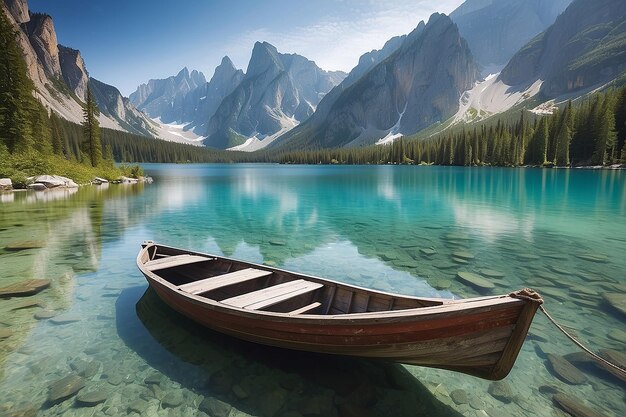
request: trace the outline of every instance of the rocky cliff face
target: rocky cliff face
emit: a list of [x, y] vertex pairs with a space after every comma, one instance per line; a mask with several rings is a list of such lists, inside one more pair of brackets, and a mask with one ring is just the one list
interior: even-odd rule
[[11, 16], [12, 16], [16, 23], [20, 24], [28, 22], [30, 18], [28, 10], [28, 6], [25, 0], [5, 0], [6, 6]]
[[[132, 133], [145, 135], [145, 132], [154, 133], [155, 125], [148, 120], [130, 103], [129, 99], [123, 97], [118, 89], [93, 78], [89, 78], [89, 84], [98, 108], [101, 114], [115, 121], [125, 130]], [[109, 127], [105, 125], [102, 127]]]
[[89, 76], [83, 59], [79, 51], [77, 50], [59, 45], [59, 58], [62, 75], [64, 80], [68, 87], [79, 99], [84, 101], [86, 97], [87, 86], [89, 81]]
[[185, 66], [176, 76], [169, 77], [165, 79], [150, 79], [147, 84], [140, 85], [136, 91], [129, 96], [130, 102], [151, 117], [155, 118], [160, 117], [163, 123], [182, 122], [185, 118], [185, 109], [183, 108], [185, 96], [190, 92], [207, 83], [203, 74], [195, 70], [190, 72]]
[[227, 148], [240, 145], [252, 138], [256, 139], [258, 147], [264, 147], [274, 139], [276, 134], [290, 129], [313, 114], [317, 105], [325, 94], [346, 76], [340, 72], [327, 72], [320, 69], [314, 62], [295, 54], [288, 55], [279, 53], [274, 46], [266, 42], [257, 42], [254, 47], [247, 71], [241, 82], [234, 91], [223, 100], [209, 122], [208, 137], [205, 141], [205, 145], [220, 148]]
[[460, 95], [472, 86], [478, 78], [479, 74], [466, 42], [460, 36], [457, 28], [447, 16], [433, 13], [427, 24], [422, 23], [402, 41], [402, 45], [385, 60], [369, 70], [357, 81], [343, 91], [333, 104], [323, 122], [306, 132], [305, 138], [300, 138], [300, 146], [309, 147], [358, 146], [372, 143], [390, 135], [411, 135], [434, 123], [444, 121], [458, 110]]
[[626, 3], [622, 0], [575, 0], [557, 19], [554, 24], [523, 47], [511, 60], [501, 73], [499, 79], [509, 86], [529, 85], [538, 80], [543, 80], [540, 91], [549, 97], [553, 97], [602, 84], [621, 76], [626, 72]]
[[39, 60], [43, 66], [45, 73], [49, 76], [57, 78], [61, 78], [61, 72], [57, 39], [52, 19], [49, 15], [37, 13], [31, 14], [29, 22], [27, 24], [27, 33], [31, 44]]
[[457, 25], [462, 37], [466, 39], [476, 61], [486, 73], [498, 72], [521, 47], [553, 23], [558, 15], [567, 7], [572, 0], [467, 0], [449, 16]]

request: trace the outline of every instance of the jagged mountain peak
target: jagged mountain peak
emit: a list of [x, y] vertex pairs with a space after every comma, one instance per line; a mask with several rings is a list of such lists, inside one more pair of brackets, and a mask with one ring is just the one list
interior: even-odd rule
[[226, 67], [234, 69], [236, 69], [233, 62], [232, 61], [229, 56], [225, 55], [222, 59], [219, 66], [217, 67], [222, 67], [226, 68]]
[[176, 78], [189, 78], [190, 74], [188, 69], [185, 65], [178, 73], [176, 76]]
[[246, 73], [246, 77], [253, 77], [270, 69], [277, 71], [284, 70], [283, 65], [276, 47], [267, 42], [256, 41], [254, 45]]

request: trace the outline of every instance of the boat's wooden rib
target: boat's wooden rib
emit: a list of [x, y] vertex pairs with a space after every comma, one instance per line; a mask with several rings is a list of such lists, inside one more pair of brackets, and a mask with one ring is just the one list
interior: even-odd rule
[[196, 295], [205, 293], [213, 290], [231, 285], [239, 284], [248, 281], [268, 276], [273, 273], [270, 271], [262, 270], [251, 268], [247, 268], [245, 269], [213, 277], [211, 277], [181, 285], [177, 289]]
[[410, 364], [447, 369], [489, 379], [501, 379], [508, 374], [514, 363], [541, 300], [539, 296], [531, 292], [457, 300], [412, 297], [371, 290], [316, 277], [212, 255], [208, 255], [151, 243], [145, 243], [137, 258], [138, 266], [158, 295], [175, 310], [207, 327], [248, 341], [287, 348], [326, 353], [382, 358]]
[[288, 312], [288, 315], [292, 316], [296, 315], [310, 312], [315, 309], [321, 306], [321, 302], [314, 302], [310, 304], [295, 310]]

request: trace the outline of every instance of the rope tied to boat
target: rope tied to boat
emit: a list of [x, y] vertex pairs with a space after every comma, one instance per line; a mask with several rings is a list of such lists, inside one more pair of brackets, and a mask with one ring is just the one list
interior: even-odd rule
[[509, 294], [510, 297], [527, 300], [527, 301], [536, 302], [543, 305], [544, 301], [543, 299], [535, 290], [528, 288], [524, 288], [524, 289], [513, 292]]
[[549, 314], [543, 305], [543, 298], [538, 293], [533, 290], [528, 288], [523, 289], [509, 294], [511, 297], [539, 303], [539, 309], [548, 319], [554, 325], [568, 338], [584, 352], [590, 356], [596, 361], [614, 369], [618, 372], [626, 376], [626, 370], [598, 355], [585, 346], [567, 331]]

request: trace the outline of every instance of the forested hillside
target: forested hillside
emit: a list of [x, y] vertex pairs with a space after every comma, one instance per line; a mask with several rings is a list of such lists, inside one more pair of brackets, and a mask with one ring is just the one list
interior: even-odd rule
[[391, 145], [284, 153], [277, 158], [280, 163], [338, 163], [353, 164], [420, 163], [469, 166], [487, 165], [494, 166], [520, 166], [524, 165], [545, 166], [608, 165], [626, 162], [626, 88], [593, 95], [577, 104], [569, 103], [549, 116], [539, 116], [524, 110], [516, 122], [504, 122], [498, 116], [477, 126], [462, 126], [426, 140], [397, 140]]

